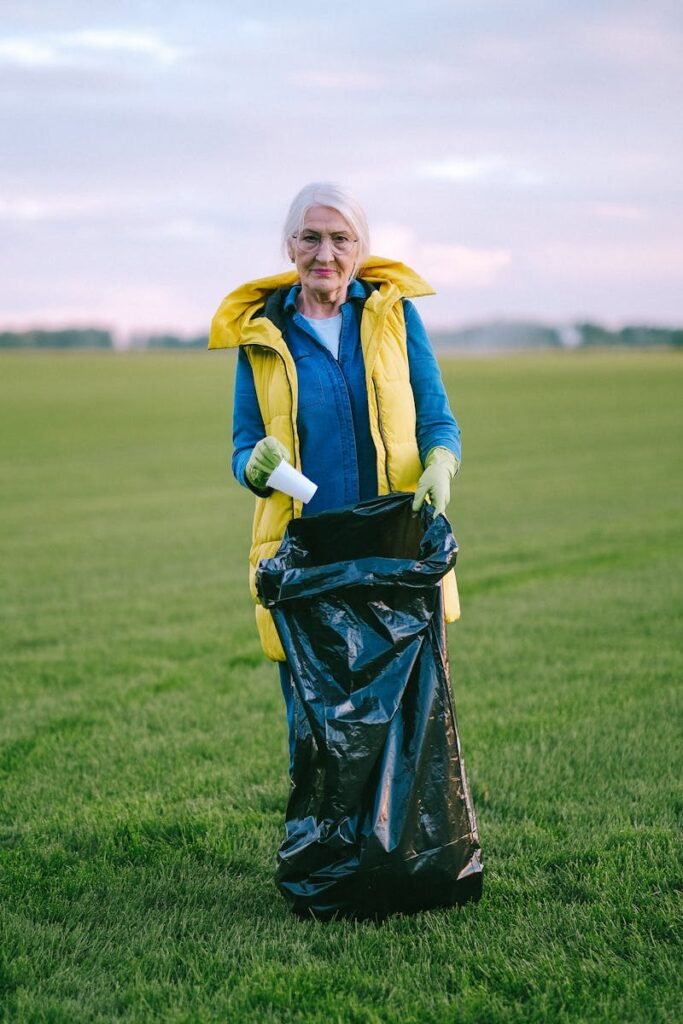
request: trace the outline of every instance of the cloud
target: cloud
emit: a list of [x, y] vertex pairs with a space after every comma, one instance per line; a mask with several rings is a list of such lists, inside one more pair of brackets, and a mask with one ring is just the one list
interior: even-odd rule
[[445, 244], [424, 244], [418, 247], [418, 259], [423, 272], [427, 279], [436, 285], [460, 288], [486, 288], [494, 283], [500, 271], [510, 264], [511, 258], [509, 251], [502, 249], [477, 249]]
[[592, 211], [596, 217], [601, 219], [625, 222], [642, 222], [648, 219], [648, 213], [643, 207], [630, 204], [603, 202], [593, 204]]
[[680, 63], [681, 46], [683, 39], [680, 26], [657, 22], [656, 12], [645, 9], [636, 13], [626, 13], [613, 16], [598, 16], [577, 26], [575, 30], [577, 39], [586, 50], [603, 60], [609, 59], [627, 65], [643, 65], [650, 69], [659, 68], [665, 64], [675, 67]]
[[221, 232], [215, 224], [187, 217], [189, 218], [178, 218], [142, 227], [131, 227], [131, 234], [137, 237], [152, 239], [163, 239], [177, 241], [185, 241], [202, 240], [220, 236]]
[[165, 43], [158, 34], [148, 31], [143, 32], [111, 29], [104, 30], [86, 30], [62, 35], [64, 45], [83, 52], [93, 51], [98, 52], [121, 52], [140, 55], [164, 63], [173, 63], [184, 52], [179, 48]]
[[51, 44], [33, 39], [7, 38], [0, 40], [0, 62], [25, 68], [37, 68], [51, 66], [58, 62], [56, 49]]
[[290, 75], [290, 79], [294, 84], [308, 88], [336, 90], [362, 90], [380, 87], [384, 84], [384, 78], [378, 74], [347, 70], [337, 72], [335, 71], [322, 70], [318, 71], [309, 71], [295, 72]]
[[26, 223], [41, 223], [53, 221], [65, 221], [111, 212], [112, 206], [110, 202], [101, 198], [90, 197], [66, 198], [59, 197], [43, 198], [28, 196], [24, 196], [10, 200], [0, 198], [0, 221]]
[[176, 286], [156, 282], [119, 284], [99, 281], [89, 282], [87, 293], [77, 282], [61, 279], [59, 297], [42, 295], [33, 302], [28, 310], [10, 302], [3, 308], [3, 329], [21, 330], [49, 324], [51, 328], [98, 325], [120, 331], [129, 332], [134, 330], [157, 332], [201, 328], [206, 324], [207, 312], [193, 308], [192, 296]]
[[625, 285], [630, 282], [641, 282], [646, 279], [659, 282], [669, 280], [683, 283], [683, 243], [676, 239], [664, 239], [658, 242], [635, 242], [630, 245], [613, 242], [598, 243], [586, 242], [571, 243], [567, 242], [543, 246], [536, 250], [531, 261], [531, 268], [548, 278], [575, 279], [582, 280], [590, 278], [592, 282], [614, 282]]
[[9, 198], [0, 196], [0, 223], [45, 225], [66, 223], [75, 225], [86, 222], [115, 222], [117, 234], [129, 230], [133, 233], [142, 233], [150, 237], [179, 238], [204, 237], [217, 231], [214, 221], [207, 214], [207, 209], [194, 200], [189, 210], [187, 198], [172, 189], [163, 191], [139, 190], [122, 193], [95, 193], [90, 195], [44, 194], [20, 194]]
[[123, 56], [136, 57], [159, 64], [172, 64], [184, 53], [182, 49], [167, 43], [154, 31], [134, 31], [114, 28], [56, 33], [46, 33], [33, 36], [0, 38], [0, 63], [31, 69], [41, 69], [84, 65], [108, 56], [113, 59], [119, 59]]
[[420, 241], [410, 228], [399, 224], [379, 224], [373, 231], [372, 246], [373, 252], [388, 253], [391, 257], [409, 264], [433, 285], [461, 289], [471, 289], [486, 288], [494, 284], [499, 275], [511, 262], [511, 253], [505, 249], [477, 248], [458, 245]]
[[437, 160], [422, 161], [416, 165], [416, 173], [419, 178], [448, 181], [458, 183], [476, 183], [509, 184], [526, 187], [542, 184], [544, 178], [536, 171], [516, 166], [508, 159], [499, 155], [487, 155], [474, 157], [452, 156]]

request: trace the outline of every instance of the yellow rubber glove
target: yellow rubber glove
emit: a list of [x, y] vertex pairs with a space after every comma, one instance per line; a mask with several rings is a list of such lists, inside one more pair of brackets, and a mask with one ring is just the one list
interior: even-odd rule
[[267, 436], [256, 444], [245, 467], [245, 475], [250, 484], [258, 490], [264, 490], [267, 486], [268, 479], [273, 471], [282, 461], [291, 462], [291, 454], [283, 444], [273, 436]]
[[429, 452], [425, 461], [425, 468], [418, 482], [412, 507], [414, 513], [420, 510], [428, 494], [437, 513], [444, 513], [450, 500], [451, 482], [459, 467], [458, 461], [453, 453], [448, 449], [441, 447], [436, 447]]

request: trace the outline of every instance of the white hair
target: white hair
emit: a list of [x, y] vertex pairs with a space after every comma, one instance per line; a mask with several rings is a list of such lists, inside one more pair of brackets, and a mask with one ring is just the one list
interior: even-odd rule
[[358, 241], [356, 269], [364, 262], [368, 255], [370, 247], [368, 223], [365, 213], [359, 202], [342, 188], [334, 183], [324, 182], [314, 182], [304, 186], [294, 198], [291, 204], [283, 227], [282, 244], [285, 256], [291, 256], [291, 237], [301, 230], [308, 210], [315, 206], [322, 206], [334, 209], [347, 221]]

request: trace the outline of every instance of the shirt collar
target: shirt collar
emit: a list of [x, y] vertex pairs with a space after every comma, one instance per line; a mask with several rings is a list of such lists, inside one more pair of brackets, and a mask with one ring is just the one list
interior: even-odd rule
[[[287, 313], [292, 315], [297, 311], [296, 306], [297, 298], [301, 290], [301, 284], [296, 284], [290, 288], [285, 297], [283, 309]], [[347, 301], [360, 299], [365, 301], [366, 295], [366, 291], [364, 287], [358, 279], [354, 278], [350, 280], [347, 291]]]

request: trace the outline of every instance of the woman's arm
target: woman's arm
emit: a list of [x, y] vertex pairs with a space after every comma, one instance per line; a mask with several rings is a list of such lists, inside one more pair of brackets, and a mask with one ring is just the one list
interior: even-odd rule
[[255, 445], [265, 437], [265, 429], [257, 398], [252, 369], [246, 354], [239, 348], [235, 378], [233, 416], [233, 439], [232, 472], [239, 483], [261, 497], [270, 493], [270, 489], [264, 491], [254, 488], [249, 482], [245, 474], [246, 467]]
[[458, 468], [461, 457], [460, 428], [451, 410], [438, 365], [423, 323], [415, 306], [408, 300], [403, 300], [407, 337], [407, 348], [411, 386], [413, 391], [416, 409], [416, 436], [421, 460], [424, 466], [428, 455], [433, 449], [439, 447], [448, 449], [456, 458]]

